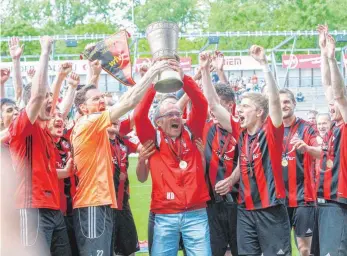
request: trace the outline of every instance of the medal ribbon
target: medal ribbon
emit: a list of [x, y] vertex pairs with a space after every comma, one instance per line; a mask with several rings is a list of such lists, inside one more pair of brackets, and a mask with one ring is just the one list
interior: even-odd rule
[[250, 135], [246, 132], [244, 140], [246, 145], [246, 151], [247, 165], [250, 171], [252, 177], [253, 175], [253, 171], [251, 166], [252, 164], [253, 159], [252, 157], [256, 142], [258, 138], [259, 134], [258, 134], [256, 138], [251, 142], [249, 140]]
[[329, 132], [331, 134], [329, 134], [330, 136], [328, 141], [328, 145], [326, 156], [325, 166], [324, 170], [328, 169], [326, 168], [328, 167], [329, 169], [332, 168], [332, 167], [327, 166], [327, 162], [330, 161], [334, 161], [329, 158], [332, 156], [333, 156], [334, 148], [334, 144], [333, 139], [334, 135], [333, 130], [334, 127], [333, 126]]
[[292, 125], [288, 134], [287, 137], [284, 150], [282, 156], [283, 154], [283, 158], [285, 157], [287, 153], [285, 152], [288, 152], [288, 148], [291, 140], [292, 135], [295, 133], [298, 127], [301, 122], [299, 121], [297, 121], [295, 125]]
[[[230, 141], [232, 137], [232, 134], [228, 132], [228, 135], [224, 137], [219, 127], [217, 127], [219, 147], [219, 153], [220, 151], [219, 158], [223, 163], [224, 166], [224, 162], [223, 157], [226, 151]], [[223, 148], [220, 147], [221, 143], [221, 141], [225, 141], [224, 142]]]
[[166, 138], [168, 141], [170, 151], [174, 157], [178, 162], [179, 163], [181, 161], [182, 157], [182, 147], [183, 141], [182, 137], [180, 137], [178, 145], [178, 152], [176, 152], [175, 147], [173, 144], [173, 140], [170, 138], [166, 137]]

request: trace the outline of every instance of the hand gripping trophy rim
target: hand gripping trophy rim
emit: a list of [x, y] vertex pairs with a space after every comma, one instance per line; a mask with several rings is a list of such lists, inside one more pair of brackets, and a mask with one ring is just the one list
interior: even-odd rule
[[[177, 60], [177, 53], [178, 39], [179, 29], [177, 23], [161, 21], [160, 22], [156, 22], [149, 25], [146, 30], [146, 36], [149, 43], [154, 62], [159, 59], [173, 59]], [[165, 93], [169, 93], [174, 92], [182, 88], [183, 84], [179, 73], [173, 70], [169, 69], [163, 71], [159, 74], [159, 78], [155, 85], [155, 89], [159, 92]]]

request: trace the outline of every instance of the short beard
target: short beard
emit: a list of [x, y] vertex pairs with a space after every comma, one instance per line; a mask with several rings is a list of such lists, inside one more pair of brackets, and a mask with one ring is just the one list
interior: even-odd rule
[[291, 112], [289, 113], [285, 116], [283, 116], [283, 119], [286, 119], [292, 117], [294, 114], [294, 112]]

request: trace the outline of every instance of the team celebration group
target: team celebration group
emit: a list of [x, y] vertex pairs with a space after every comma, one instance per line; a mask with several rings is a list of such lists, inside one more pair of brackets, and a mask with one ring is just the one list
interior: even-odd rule
[[[347, 98], [346, 87], [335, 56], [335, 42], [326, 25], [318, 25], [321, 54], [321, 76], [327, 103], [327, 111], [307, 121], [295, 115], [296, 100], [292, 91], [284, 88], [279, 89], [267, 62], [265, 49], [254, 44], [250, 49], [250, 55], [261, 64], [265, 82], [261, 93], [252, 92], [244, 93], [238, 103], [223, 70], [223, 54], [217, 51], [213, 53], [204, 52], [199, 55], [199, 67], [193, 78], [184, 74], [177, 59], [159, 60], [140, 69], [141, 79], [116, 102], [98, 89], [101, 67], [100, 61], [88, 62], [89, 72], [86, 84], [81, 86], [79, 75], [73, 72], [71, 62], [62, 64], [52, 85], [48, 85], [48, 64], [53, 41], [51, 37], [45, 36], [40, 38], [41, 52], [38, 66], [29, 72], [33, 79], [24, 87], [19, 63], [23, 50], [17, 38], [12, 38], [8, 44], [13, 63], [12, 74], [16, 100], [1, 96], [1, 127], [2, 173], [15, 173], [16, 195], [5, 195], [12, 198], [16, 210], [17, 234], [24, 252], [28, 255], [69, 255], [94, 256], [133, 255], [140, 249], [136, 229], [129, 203], [128, 155], [138, 153], [136, 172], [139, 182], [146, 182], [150, 172], [152, 183], [151, 204], [148, 221], [148, 239], [150, 255], [174, 256], [182, 248], [184, 255], [208, 256], [241, 255], [292, 255], [291, 234], [301, 256], [347, 256]], [[179, 73], [183, 82], [183, 95], [179, 98], [174, 94], [162, 95], [155, 109], [153, 104], [158, 98], [154, 85], [160, 71], [171, 69]], [[1, 88], [9, 77], [9, 70], [1, 69]], [[68, 87], [64, 97], [59, 97], [61, 87], [66, 79]], [[212, 83], [211, 72], [216, 72], [219, 78], [217, 85]], [[7, 168], [3, 163], [7, 151], [9, 156]]]

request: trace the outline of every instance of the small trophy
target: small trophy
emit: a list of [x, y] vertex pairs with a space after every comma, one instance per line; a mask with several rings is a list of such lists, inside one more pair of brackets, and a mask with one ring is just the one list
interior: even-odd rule
[[[146, 36], [149, 43], [151, 52], [153, 57], [153, 61], [167, 59], [173, 59], [178, 60], [179, 58], [177, 52], [178, 41], [178, 37], [179, 29], [176, 23], [161, 21], [163, 22], [156, 22], [149, 25], [146, 30]], [[179, 73], [171, 69], [163, 70], [159, 75], [158, 80], [154, 86], [157, 91], [163, 93], [171, 93], [176, 91], [182, 88], [183, 84]]]

